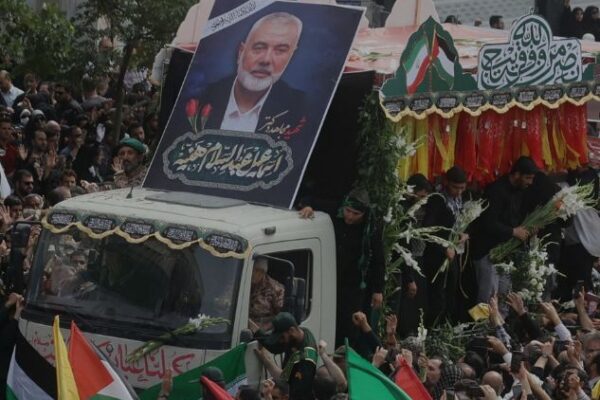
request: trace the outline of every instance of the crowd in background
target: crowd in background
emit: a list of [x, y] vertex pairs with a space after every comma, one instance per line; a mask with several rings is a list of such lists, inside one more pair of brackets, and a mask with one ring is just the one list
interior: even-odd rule
[[[424, 388], [433, 399], [600, 399], [600, 314], [593, 277], [599, 268], [598, 257], [591, 254], [579, 243], [566, 243], [563, 233], [572, 221], [558, 227], [559, 248], [566, 256], [554, 255], [563, 275], [557, 282], [550, 282], [544, 302], [527, 304], [518, 293], [500, 290], [497, 276], [480, 275], [476, 278], [496, 283], [484, 294], [473, 292], [471, 297], [487, 304], [489, 314], [481, 333], [471, 338], [455, 359], [425, 351], [427, 338], [422, 335], [424, 329], [433, 329], [439, 321], [464, 322], [469, 304], [459, 302], [459, 275], [442, 285], [430, 283], [441, 261], [458, 257], [434, 245], [412, 244], [413, 257], [424, 263], [424, 278], [407, 271], [398, 281], [398, 298], [379, 326], [372, 326], [372, 311], [380, 308], [383, 301], [383, 262], [377, 240], [379, 229], [367, 230], [369, 196], [359, 195], [334, 210], [332, 216], [336, 230], [338, 262], [338, 277], [343, 276], [338, 298], [348, 306], [338, 317], [338, 337], [334, 346], [314, 338], [289, 315], [284, 315], [277, 329], [288, 338], [283, 352], [289, 357], [300, 348], [315, 346], [320, 362], [313, 362], [305, 358], [295, 373], [285, 373], [273, 363], [273, 357], [265, 345], [257, 353], [272, 378], [261, 382], [260, 388], [243, 387], [236, 398], [274, 400], [297, 399], [324, 400], [348, 398], [347, 351], [343, 338], [350, 337], [350, 346], [382, 373], [402, 386], [399, 376], [409, 369], [422, 378]], [[40, 219], [47, 209], [67, 198], [90, 192], [129, 187], [142, 183], [146, 166], [160, 138], [156, 90], [142, 72], [131, 72], [126, 81], [127, 94], [121, 126], [113, 126], [115, 85], [111, 77], [87, 77], [81, 83], [49, 82], [30, 74], [15, 83], [7, 71], [0, 71], [0, 197], [4, 198], [0, 211], [0, 258], [6, 260], [10, 254], [10, 235], [6, 235], [15, 221]], [[453, 207], [460, 207], [468, 183], [462, 172], [454, 170], [439, 189], [443, 203], [433, 201], [424, 207], [419, 220], [426, 225], [452, 225]], [[509, 217], [516, 236], [531, 234], [518, 230], [524, 215], [543, 200], [534, 197], [550, 187], [551, 192], [556, 189], [541, 171], [523, 170], [510, 173], [534, 175], [528, 185], [505, 186], [506, 192], [522, 192], [519, 206], [493, 218]], [[600, 17], [596, 6], [572, 9], [566, 1], [558, 14], [557, 34], [580, 38], [590, 34], [600, 41]], [[9, 339], [23, 306], [23, 298], [17, 294], [4, 293], [4, 307], [0, 307], [0, 336]], [[434, 187], [423, 177], [413, 177], [414, 203], [435, 191]], [[570, 173], [598, 187], [598, 172], [587, 167]], [[419, 295], [425, 315], [423, 323], [406, 313], [407, 303], [412, 309]], [[4, 374], [13, 348], [0, 345], [1, 370]], [[478, 249], [488, 246], [480, 241], [494, 234], [480, 225], [477, 231]], [[495, 15], [489, 19], [490, 28], [505, 29], [501, 16]], [[212, 380], [224, 385], [221, 372], [213, 369], [205, 374]], [[170, 377], [164, 377], [162, 398], [169, 398]], [[321, 208], [316, 202], [303, 205], [303, 217], [311, 218], [307, 207]], [[368, 266], [361, 266], [367, 233]], [[477, 194], [495, 203], [497, 192]], [[542, 15], [555, 15], [546, 9], [538, 9]], [[451, 15], [446, 22], [460, 23]]]
[[32, 202], [40, 207], [53, 206], [58, 200], [83, 193], [140, 183], [144, 172], [142, 165], [148, 159], [160, 136], [155, 91], [144, 75], [131, 73], [125, 83], [127, 91], [121, 126], [113, 127], [114, 103], [114, 83], [110, 78], [100, 79], [87, 77], [79, 84], [44, 81], [42, 77], [26, 74], [18, 87], [8, 71], [0, 71], [0, 162], [3, 168], [1, 197], [5, 199], [5, 206], [14, 208], [19, 206], [27, 210]]

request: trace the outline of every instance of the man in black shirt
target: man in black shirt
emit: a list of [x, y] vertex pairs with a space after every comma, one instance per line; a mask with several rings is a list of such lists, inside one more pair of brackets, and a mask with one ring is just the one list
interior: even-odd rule
[[477, 302], [487, 303], [493, 293], [505, 293], [509, 290], [510, 280], [509, 276], [498, 274], [489, 257], [489, 252], [496, 246], [514, 237], [522, 241], [526, 241], [530, 234], [521, 224], [525, 216], [523, 204], [523, 195], [526, 188], [531, 185], [538, 169], [531, 158], [522, 156], [515, 161], [509, 174], [501, 177], [491, 184], [485, 189], [484, 196], [488, 203], [488, 207], [476, 222], [476, 235], [472, 235], [473, 255], [473, 261], [476, 273], [478, 288]]
[[[459, 266], [455, 249], [443, 247], [439, 244], [428, 242], [423, 255], [423, 264], [428, 283], [428, 305], [426, 313], [426, 324], [431, 327], [436, 322], [443, 322], [447, 320], [454, 320], [455, 304], [458, 290]], [[447, 229], [435, 233], [442, 238], [448, 240], [457, 218], [463, 207], [463, 194], [467, 186], [467, 175], [461, 168], [454, 166], [447, 171], [444, 178], [444, 187], [441, 193], [431, 196], [425, 206], [425, 214], [422, 226], [427, 227], [439, 226]], [[438, 272], [447, 259], [449, 263], [445, 272]], [[467, 240], [466, 234], [462, 239]]]

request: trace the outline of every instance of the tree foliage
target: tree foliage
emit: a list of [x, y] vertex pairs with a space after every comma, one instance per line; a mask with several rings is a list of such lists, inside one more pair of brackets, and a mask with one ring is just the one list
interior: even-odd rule
[[[152, 65], [154, 56], [165, 44], [170, 43], [190, 6], [194, 4], [196, 0], [88, 0], [80, 6], [76, 20], [76, 24], [81, 33], [82, 40], [88, 41], [88, 45], [83, 44], [79, 48], [86, 49], [93, 48], [104, 38], [109, 38], [114, 43], [120, 43], [124, 46], [115, 47], [111, 50], [104, 50], [96, 54], [108, 56], [108, 64], [114, 63], [118, 68], [118, 76], [116, 84], [116, 111], [113, 121], [113, 126], [120, 127], [122, 119], [122, 109], [124, 96], [123, 89], [123, 83], [126, 72], [133, 64]], [[96, 67], [100, 64], [92, 52], [91, 59], [87, 64]], [[113, 139], [118, 139], [120, 132], [118, 128], [112, 133]]]
[[[88, 43], [83, 48], [98, 48], [98, 44], [102, 38], [109, 38], [115, 43], [121, 43], [111, 52], [105, 52], [103, 56], [109, 56], [112, 65], [121, 65], [126, 49], [130, 46], [133, 50], [131, 65], [136, 64], [151, 66], [155, 55], [164, 45], [170, 43], [188, 10], [197, 1], [191, 0], [88, 0], [79, 7], [75, 22], [80, 37]], [[88, 56], [90, 62], [95, 62], [99, 52], [91, 52]]]
[[3, 68], [11, 69], [14, 75], [18, 75], [28, 72], [32, 72], [47, 79], [63, 79], [70, 76], [77, 60], [74, 56], [75, 27], [54, 4], [44, 4], [40, 11], [35, 11], [27, 5], [25, 0], [2, 0], [0, 4], [0, 52]]

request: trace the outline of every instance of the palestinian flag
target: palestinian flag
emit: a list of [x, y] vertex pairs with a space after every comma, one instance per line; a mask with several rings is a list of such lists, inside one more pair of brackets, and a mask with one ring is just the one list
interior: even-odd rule
[[89, 399], [98, 400], [110, 399], [131, 400], [138, 397], [127, 386], [110, 364], [96, 348], [92, 346], [78, 328], [74, 322], [72, 322], [68, 356], [70, 363], [73, 367], [73, 373], [80, 399], [85, 400]]
[[454, 67], [456, 59], [456, 55], [452, 50], [447, 42], [436, 33], [435, 33], [433, 38], [432, 53], [432, 57], [434, 60], [434, 66], [442, 79], [451, 84], [454, 80]]
[[[202, 397], [200, 381], [200, 376], [203, 370], [209, 367], [216, 367], [220, 369], [224, 376], [227, 391], [231, 394], [235, 396], [239, 387], [247, 383], [245, 363], [245, 356], [247, 345], [243, 343], [225, 353], [211, 361], [201, 366], [183, 373], [173, 378], [173, 385], [169, 400], [176, 400], [198, 399]], [[160, 383], [143, 392], [139, 397], [143, 400], [156, 400], [161, 387]]]
[[419, 40], [415, 42], [407, 58], [403, 64], [407, 74], [406, 79], [407, 90], [409, 94], [415, 93], [420, 84], [424, 81], [427, 71], [431, 64], [426, 36], [422, 36]]
[[432, 400], [431, 396], [415, 372], [403, 357], [402, 357], [400, 366], [395, 375], [395, 383], [413, 400]]
[[19, 330], [17, 335], [15, 348], [12, 355], [7, 381], [7, 389], [6, 398], [9, 400], [24, 400], [37, 399], [35, 400], [55, 399], [57, 395], [56, 373], [55, 368], [40, 355], [22, 335]]

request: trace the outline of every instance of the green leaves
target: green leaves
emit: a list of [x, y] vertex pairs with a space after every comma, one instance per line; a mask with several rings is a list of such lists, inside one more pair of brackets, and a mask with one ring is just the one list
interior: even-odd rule
[[[197, 1], [191, 0], [87, 0], [79, 8], [75, 23], [78, 30], [93, 43], [97, 43], [104, 37], [112, 38], [113, 42], [123, 44], [112, 51], [104, 52], [103, 56], [109, 58], [112, 65], [120, 65], [123, 58], [122, 48], [126, 45], [134, 45], [135, 51], [131, 64], [151, 66], [155, 55], [163, 46], [171, 42], [179, 25], [183, 20], [188, 10]], [[96, 61], [93, 54], [87, 54], [87, 58], [92, 62]], [[97, 49], [97, 45], [92, 48]]]
[[[66, 80], [77, 83], [85, 73], [94, 76], [105, 75], [111, 72], [115, 65], [120, 65], [123, 58], [122, 48], [127, 44], [136, 44], [135, 55], [131, 63], [151, 67], [155, 55], [163, 46], [171, 42], [187, 11], [196, 1], [192, 0], [88, 0], [82, 3], [75, 18], [71, 20], [52, 2], [46, 3], [37, 11], [28, 6], [26, 0], [2, 0], [0, 7], [0, 68], [10, 70], [15, 77], [31, 71], [48, 80]], [[112, 48], [104, 48], [99, 45], [102, 38], [109, 38], [117, 45]], [[12, 60], [9, 66], [2, 63], [7, 60]]]
[[[9, 58], [14, 62], [10, 68], [14, 75], [32, 72], [47, 79], [62, 79], [68, 77], [71, 69], [76, 61], [73, 56], [73, 47], [75, 36], [75, 29], [73, 25], [59, 9], [55, 4], [47, 3], [37, 12], [28, 6], [24, 0], [4, 0], [0, 5], [0, 14], [2, 18], [0, 25], [0, 55], [2, 60]], [[5, 68], [9, 66], [1, 66]]]

